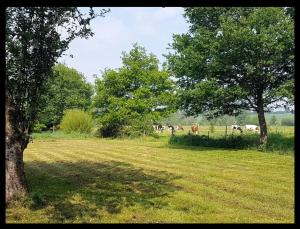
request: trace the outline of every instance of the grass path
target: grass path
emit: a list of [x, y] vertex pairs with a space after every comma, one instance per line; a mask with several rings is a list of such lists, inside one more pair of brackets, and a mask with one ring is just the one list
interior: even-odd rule
[[145, 141], [140, 140], [72, 139], [56, 139], [36, 140], [28, 146], [24, 155], [26, 174], [30, 189], [30, 196], [29, 200], [15, 202], [7, 210], [7, 222], [23, 223], [28, 222], [78, 222], [100, 223], [121, 222], [159, 222], [230, 223], [234, 222], [241, 223], [253, 222], [268, 223], [292, 223], [294, 219], [294, 157], [290, 155], [282, 155], [260, 152], [252, 150], [231, 150], [204, 148], [183, 148], [169, 147], [164, 140], [150, 138]]

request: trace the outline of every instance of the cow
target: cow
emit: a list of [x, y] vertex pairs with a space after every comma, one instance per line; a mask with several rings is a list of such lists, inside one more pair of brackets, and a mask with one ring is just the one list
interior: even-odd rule
[[160, 124], [158, 124], [158, 132], [161, 133], [163, 132], [163, 126]]
[[243, 132], [243, 131], [241, 127], [242, 126], [236, 125], [232, 125], [231, 128], [232, 126], [232, 131], [237, 130], [239, 130], [242, 134]]
[[175, 128], [175, 130], [182, 130], [183, 132], [184, 128], [180, 125], [176, 125]]
[[162, 133], [163, 131], [163, 126], [160, 124], [155, 124], [157, 125], [153, 125], [154, 130], [158, 133]]
[[199, 125], [197, 124], [192, 124], [191, 129], [192, 129], [192, 133], [195, 134], [199, 134]]
[[257, 132], [259, 131], [259, 127], [256, 125], [245, 125], [245, 129], [248, 131], [252, 131]]
[[167, 126], [171, 132], [172, 134], [173, 135], [174, 135], [175, 129], [176, 128], [172, 125], [168, 124]]

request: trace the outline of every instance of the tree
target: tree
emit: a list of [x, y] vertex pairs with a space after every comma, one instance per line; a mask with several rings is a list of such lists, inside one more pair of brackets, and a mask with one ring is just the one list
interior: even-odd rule
[[[171, 47], [175, 52], [167, 54], [168, 68], [173, 76], [178, 78], [177, 84], [181, 91], [179, 95], [181, 108], [191, 115], [205, 113], [207, 117], [212, 118], [225, 114], [237, 116], [243, 109], [257, 112], [260, 128], [260, 143], [267, 143], [267, 128], [264, 113], [279, 106], [276, 102], [284, 100], [285, 96], [277, 90], [282, 87], [289, 88], [285, 85], [293, 85], [294, 73], [294, 22], [291, 16], [282, 8], [226, 8], [218, 8], [213, 11], [209, 8], [186, 8], [185, 15], [192, 25], [189, 33], [180, 35], [174, 35]], [[203, 19], [214, 17], [213, 21]]]
[[25, 194], [27, 189], [24, 170], [23, 155], [23, 151], [27, 146], [32, 129], [37, 116], [41, 95], [44, 90], [47, 79], [51, 77], [51, 69], [54, 65], [56, 61], [68, 47], [69, 43], [77, 37], [87, 38], [93, 34], [90, 27], [90, 21], [98, 15], [104, 16], [107, 10], [102, 10], [97, 15], [91, 7], [89, 14], [83, 14], [75, 7], [61, 7], [57, 8], [45, 7], [8, 7], [6, 10], [6, 26], [5, 43], [6, 53], [5, 100], [6, 104], [5, 113], [6, 126], [5, 130], [6, 138], [5, 162], [6, 170], [6, 204], [18, 193]]
[[64, 110], [75, 108], [86, 110], [90, 107], [91, 103], [91, 97], [93, 93], [93, 89], [91, 84], [85, 81], [83, 74], [79, 73], [76, 69], [70, 68], [62, 64], [58, 64], [53, 67], [53, 77], [48, 80], [45, 93], [42, 96], [41, 100], [44, 105], [38, 115], [37, 122], [44, 124], [48, 127], [53, 126], [59, 124], [64, 114]]
[[169, 78], [169, 74], [163, 70], [159, 70], [159, 60], [152, 54], [147, 54], [145, 48], [135, 44], [129, 53], [122, 52], [122, 58], [123, 66], [117, 69], [106, 69], [103, 73], [102, 77], [97, 79], [95, 83], [96, 90], [96, 94], [93, 101], [94, 113], [99, 119], [102, 126], [102, 136], [115, 136], [120, 135], [123, 130], [128, 133], [131, 131], [141, 133], [145, 130], [148, 133], [153, 130], [152, 126], [153, 122], [157, 121], [169, 114], [173, 111], [173, 105], [175, 98], [172, 91], [173, 87], [173, 83]]

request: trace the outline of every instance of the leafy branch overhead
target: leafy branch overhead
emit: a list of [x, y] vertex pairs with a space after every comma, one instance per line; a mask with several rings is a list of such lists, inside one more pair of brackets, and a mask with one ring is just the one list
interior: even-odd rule
[[91, 7], [89, 13], [85, 14], [75, 7], [7, 7], [5, 11], [6, 20], [5, 43], [5, 59], [6, 63], [5, 88], [5, 112], [6, 126], [5, 130], [6, 140], [5, 160], [6, 174], [6, 203], [10, 202], [17, 194], [26, 194], [27, 188], [24, 171], [23, 152], [27, 145], [40, 109], [44, 105], [42, 101], [42, 95], [47, 89], [49, 79], [53, 78], [52, 69], [57, 60], [68, 48], [70, 42], [76, 38], [87, 38], [93, 35], [89, 22], [97, 16], [103, 16], [109, 11], [105, 9], [96, 14]]
[[55, 8], [51, 7], [8, 7], [6, 10], [6, 44], [6, 95], [9, 99], [10, 103], [15, 104], [19, 118], [18, 118], [25, 128], [31, 128], [36, 116], [39, 105], [39, 100], [40, 96], [45, 89], [45, 83], [52, 75], [51, 69], [54, 65], [59, 57], [66, 51], [71, 41], [77, 37], [86, 38], [93, 35], [89, 22], [97, 16], [104, 16], [109, 10], [103, 9], [96, 13], [91, 7], [87, 14], [81, 12], [75, 7], [59, 7]]
[[[182, 88], [181, 94], [182, 108], [194, 115], [205, 112], [215, 115], [230, 114], [237, 114], [243, 109], [258, 111], [261, 103], [265, 112], [276, 106], [275, 102], [287, 99], [292, 100], [293, 92], [292, 87], [287, 86], [293, 84], [294, 76], [294, 23], [292, 18], [281, 8], [187, 8], [184, 15], [192, 25], [188, 34], [174, 35], [171, 47], [175, 52], [167, 55], [169, 69], [174, 76], [178, 78], [178, 87]], [[282, 93], [278, 93], [279, 88]]]

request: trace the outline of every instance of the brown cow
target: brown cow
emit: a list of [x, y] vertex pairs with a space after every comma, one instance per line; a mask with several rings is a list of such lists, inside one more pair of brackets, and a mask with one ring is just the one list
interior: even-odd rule
[[200, 129], [198, 124], [192, 124], [191, 129], [192, 129], [192, 133], [195, 134], [199, 134], [199, 129]]

